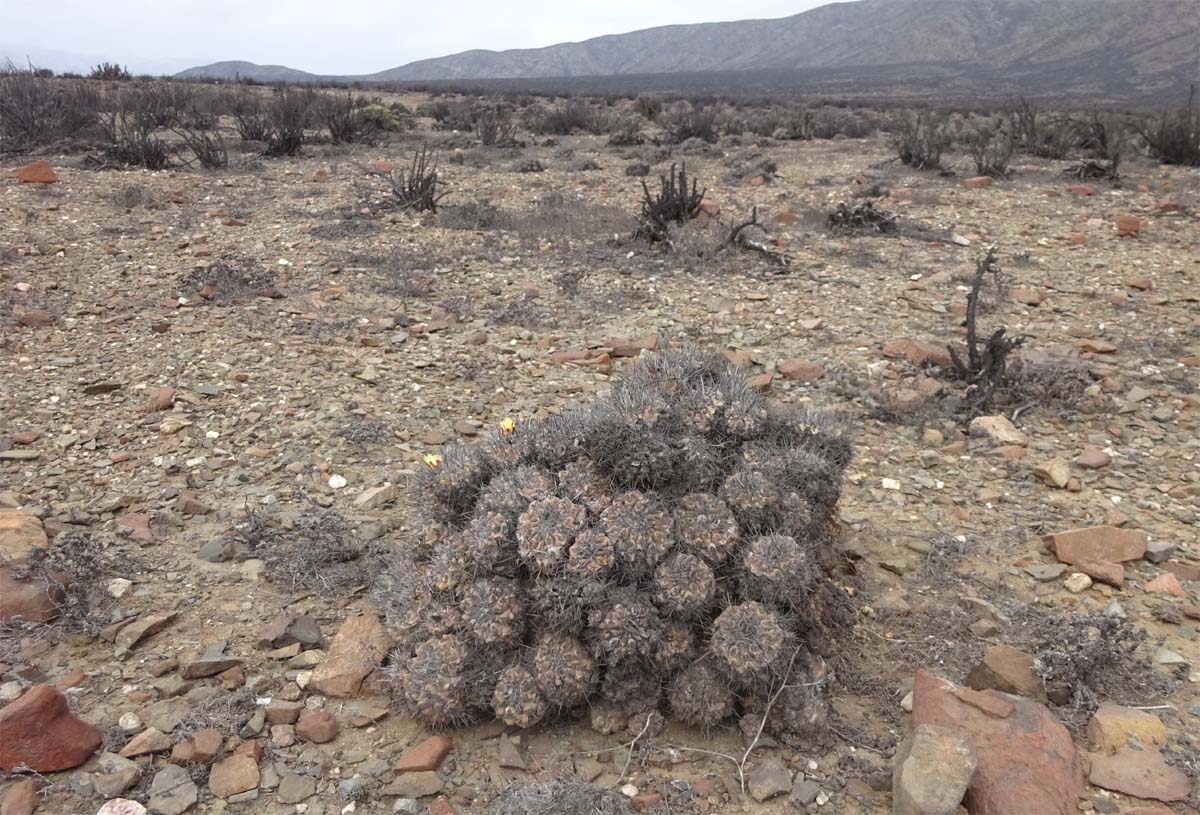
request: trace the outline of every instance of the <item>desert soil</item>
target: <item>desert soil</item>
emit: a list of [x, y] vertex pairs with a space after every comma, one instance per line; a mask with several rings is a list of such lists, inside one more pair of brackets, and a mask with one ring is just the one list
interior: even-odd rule
[[[52, 535], [82, 527], [104, 544], [110, 575], [133, 585], [105, 606], [99, 627], [170, 611], [174, 621], [117, 660], [111, 640], [67, 631], [12, 635], [4, 680], [79, 681], [67, 690], [73, 709], [119, 746], [123, 713], [147, 724], [168, 709], [181, 716], [246, 682], [258, 700], [290, 698], [333, 713], [341, 728], [332, 743], [268, 744], [258, 791], [228, 803], [201, 784], [195, 812], [335, 813], [347, 805], [337, 784], [358, 774], [367, 792], [359, 813], [409, 806], [392, 764], [430, 733], [398, 711], [368, 724], [355, 714], [390, 705], [386, 695], [328, 698], [296, 684], [304, 671], [258, 647], [259, 629], [282, 613], [315, 616], [328, 643], [345, 620], [370, 607], [366, 591], [331, 597], [283, 585], [228, 537], [251, 510], [277, 522], [332, 507], [368, 537], [401, 546], [420, 532], [403, 488], [427, 452], [485, 434], [507, 416], [519, 422], [585, 403], [631, 362], [620, 339], [660, 337], [731, 352], [779, 403], [838, 410], [856, 450], [840, 504], [841, 544], [851, 563], [843, 577], [860, 610], [832, 694], [835, 730], [826, 746], [806, 751], [767, 744], [747, 761], [747, 773], [782, 758], [794, 791], [761, 803], [741, 791], [734, 763], [713, 753], [741, 756], [746, 741], [735, 728], [707, 734], [672, 725], [637, 748], [622, 779], [631, 735], [603, 737], [574, 722], [507, 735], [489, 723], [454, 732], [439, 791], [456, 812], [480, 812], [510, 780], [579, 773], [604, 786], [667, 794], [670, 812], [889, 812], [890, 754], [908, 726], [901, 704], [918, 666], [960, 682], [990, 644], [1030, 645], [1022, 629], [1041, 614], [1105, 610], [1113, 602], [1155, 641], [1140, 655], [1146, 672], [1169, 672], [1151, 658], [1157, 643], [1196, 663], [1197, 615], [1156, 613], [1198, 602], [1200, 514], [1200, 174], [1133, 160], [1118, 185], [1093, 181], [1094, 195], [1069, 192], [1058, 162], [1023, 159], [1011, 179], [973, 190], [962, 184], [969, 160], [953, 156], [959, 178], [900, 168], [884, 139], [717, 145], [683, 156], [726, 222], [744, 220], [755, 206], [788, 266], [747, 251], [714, 252], [724, 229], [706, 214], [683, 230], [674, 255], [632, 240], [641, 188], [623, 169], [652, 148], [607, 148], [602, 137], [568, 136], [517, 151], [467, 146], [460, 164], [441, 157], [448, 194], [441, 216], [385, 209], [383, 187], [363, 169], [382, 160], [404, 165], [420, 135], [379, 147], [307, 147], [299, 159], [261, 160], [245, 145], [228, 171], [89, 171], [77, 156], [48, 155], [61, 183], [0, 185], [0, 505], [34, 511]], [[966, 280], [986, 245], [996, 245], [1009, 289], [993, 297], [980, 323], [1027, 337], [1023, 352], [1086, 370], [1090, 389], [1076, 402], [1001, 405], [1028, 440], [1015, 452], [918, 403], [947, 384], [882, 351], [892, 339], [961, 343]], [[1066, 588], [1074, 569], [1041, 581], [1025, 568], [1056, 563], [1041, 535], [1104, 523], [1124, 524], [1177, 547], [1170, 563], [1129, 562], [1124, 587]], [[874, 184], [905, 227], [899, 236], [829, 233], [823, 215]], [[1157, 707], [1179, 756], [1194, 755], [1200, 704], [1194, 666], [1171, 697], [1114, 700]], [[149, 670], [224, 640], [244, 676], [165, 682]], [[96, 762], [52, 776], [42, 812], [94, 812], [102, 801], [89, 788]], [[727, 157], [757, 150], [778, 162], [778, 177], [763, 185], [728, 178]], [[508, 219], [495, 228], [449, 229], [453, 208], [486, 199]], [[232, 258], [259, 275], [243, 290], [192, 272]], [[315, 793], [300, 805], [282, 802], [276, 785], [291, 772], [315, 778]], [[1128, 812], [1136, 800], [1090, 786], [1081, 808]], [[1183, 597], [1146, 589], [1170, 565]], [[397, 500], [359, 501], [367, 489], [399, 484]], [[379, 421], [384, 432], [360, 442], [338, 433]], [[1096, 470], [1073, 463], [1094, 447], [1109, 460]], [[873, 393], [901, 401], [900, 417], [878, 411]], [[789, 359], [813, 364], [794, 380], [776, 372]], [[1117, 217], [1138, 217], [1141, 232], [1118, 238]], [[537, 157], [545, 172], [514, 172], [514, 161]], [[1038, 472], [1066, 464], [1065, 488]], [[150, 534], [130, 536], [142, 514]], [[561, 351], [589, 351], [563, 363]]]

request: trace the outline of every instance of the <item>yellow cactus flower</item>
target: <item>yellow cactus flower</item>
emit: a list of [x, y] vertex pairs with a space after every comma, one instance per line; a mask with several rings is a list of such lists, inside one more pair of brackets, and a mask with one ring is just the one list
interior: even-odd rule
[[444, 459], [441, 455], [435, 454], [426, 454], [423, 458], [424, 463], [431, 469], [435, 469], [442, 465]]
[[512, 435], [515, 431], [515, 421], [510, 417], [505, 417], [499, 424], [499, 430], [502, 435], [507, 436]]

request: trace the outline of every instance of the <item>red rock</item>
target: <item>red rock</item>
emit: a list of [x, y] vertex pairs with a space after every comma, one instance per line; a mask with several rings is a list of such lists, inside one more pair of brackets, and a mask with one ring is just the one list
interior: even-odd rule
[[1081, 561], [1073, 564], [1076, 570], [1085, 574], [1097, 582], [1103, 583], [1118, 588], [1122, 588], [1125, 577], [1124, 567], [1116, 563], [1101, 561]]
[[1016, 648], [1006, 645], [998, 645], [987, 648], [983, 659], [972, 669], [967, 678], [967, 685], [974, 690], [992, 689], [1005, 693], [1018, 695], [1044, 702], [1046, 698], [1044, 683], [1033, 671], [1034, 662], [1032, 657]]
[[189, 490], [182, 490], [177, 497], [175, 505], [176, 511], [183, 515], [208, 515], [214, 510], [198, 498], [195, 493]]
[[260, 775], [256, 761], [250, 756], [242, 754], [233, 754], [213, 765], [208, 782], [209, 788], [215, 797], [224, 798], [258, 788]]
[[971, 189], [978, 189], [993, 186], [994, 180], [991, 176], [978, 176], [965, 179], [963, 182], [964, 187]]
[[1071, 564], [1092, 561], [1118, 563], [1140, 559], [1145, 553], [1148, 542], [1147, 534], [1139, 530], [1125, 530], [1109, 524], [1054, 533], [1046, 536], [1060, 562]]
[[653, 809], [661, 804], [663, 800], [661, 794], [654, 792], [643, 793], [633, 796], [630, 800], [635, 811], [643, 811]]
[[66, 600], [66, 594], [63, 586], [56, 582], [47, 583], [35, 580], [27, 581], [17, 580], [14, 576], [13, 569], [7, 566], [0, 566], [0, 624], [19, 622], [46, 623], [55, 620], [59, 615], [62, 605]]
[[1078, 343], [1081, 350], [1092, 353], [1099, 354], [1108, 354], [1117, 352], [1117, 347], [1113, 344], [1107, 341], [1096, 339], [1083, 339]]
[[220, 754], [224, 744], [224, 738], [222, 732], [216, 729], [209, 728], [200, 730], [193, 734], [190, 740], [193, 750], [192, 759], [198, 763], [210, 763]]
[[1200, 581], [1200, 566], [1192, 563], [1187, 563], [1176, 560], [1170, 560], [1161, 564], [1162, 568], [1174, 575], [1180, 580], [1186, 582], [1193, 582]]
[[703, 198], [698, 206], [698, 212], [702, 212], [707, 215], [715, 218], [720, 214], [721, 210], [718, 204], [714, 201], [707, 198]]
[[456, 815], [456, 811], [447, 797], [443, 795], [439, 795], [429, 806], [431, 815]]
[[776, 223], [782, 225], [794, 225], [800, 222], [802, 215], [792, 207], [788, 207], [775, 213], [771, 216], [771, 220]]
[[60, 180], [50, 164], [42, 159], [27, 165], [17, 168], [11, 173], [17, 178], [19, 183], [32, 183], [51, 184], [56, 183]]
[[39, 803], [37, 782], [31, 778], [22, 778], [15, 781], [6, 792], [0, 805], [0, 815], [32, 815], [36, 809]]
[[153, 727], [149, 727], [132, 738], [119, 752], [122, 757], [129, 758], [160, 752], [164, 752], [173, 749], [172, 740], [170, 736]]
[[1133, 236], [1139, 235], [1142, 229], [1142, 222], [1137, 216], [1126, 215], [1117, 217], [1116, 222], [1118, 237]]
[[394, 769], [398, 773], [436, 771], [442, 764], [453, 748], [453, 743], [450, 737], [443, 735], [436, 735], [428, 738], [419, 744], [406, 750], [400, 758]]
[[127, 513], [114, 519], [119, 532], [130, 539], [142, 542], [153, 542], [153, 536], [149, 526], [150, 519], [146, 513]]
[[243, 221], [236, 218], [228, 218], [223, 222], [225, 226], [230, 227], [241, 227], [246, 226], [246, 222]]
[[318, 744], [328, 743], [337, 737], [338, 729], [337, 723], [332, 714], [327, 711], [304, 711], [295, 726], [296, 736], [302, 740]]
[[41, 684], [33, 687], [22, 696], [0, 710], [0, 769], [10, 773], [20, 764], [41, 773], [73, 768], [85, 762], [101, 744], [102, 738], [98, 730], [70, 712], [66, 698], [51, 685]]
[[1075, 185], [1069, 185], [1066, 187], [1067, 191], [1075, 195], [1087, 197], [1093, 196], [1095, 192], [1094, 188], [1089, 185], [1083, 184], [1077, 184]]
[[1175, 575], [1169, 572], [1164, 572], [1144, 585], [1144, 589], [1149, 592], [1157, 594], [1163, 594], [1180, 597], [1185, 597], [1186, 593]]
[[148, 413], [160, 412], [168, 409], [174, 404], [176, 396], [176, 390], [173, 388], [165, 387], [151, 391], [148, 400], [142, 407], [142, 411]]
[[1182, 204], [1177, 201], [1171, 200], [1165, 200], [1158, 202], [1156, 206], [1159, 212], [1166, 213], [1182, 211], [1183, 207]]
[[706, 798], [712, 795], [715, 791], [715, 785], [709, 778], [700, 778], [691, 785], [692, 793], [696, 796]]
[[1115, 754], [1096, 756], [1092, 758], [1089, 780], [1094, 785], [1140, 798], [1169, 802], [1185, 800], [1190, 793], [1191, 785], [1188, 778], [1184, 773], [1168, 764], [1165, 759], [1157, 750], [1132, 748], [1123, 745]]
[[1031, 306], [1038, 306], [1044, 301], [1045, 297], [1043, 292], [1037, 289], [1023, 288], [1014, 288], [1010, 290], [1010, 296], [1017, 302]]
[[1074, 460], [1074, 464], [1079, 467], [1085, 469], [1100, 469], [1108, 466], [1111, 462], [1111, 456], [1101, 449], [1094, 447], [1086, 447]]
[[54, 317], [50, 312], [43, 310], [33, 309], [31, 310], [26, 310], [17, 317], [17, 323], [25, 327], [34, 328], [48, 326], [54, 322]]
[[60, 687], [65, 688], [73, 688], [79, 686], [83, 682], [86, 677], [85, 673], [79, 669], [72, 669], [62, 676], [59, 680]]
[[1151, 291], [1153, 288], [1153, 281], [1148, 277], [1143, 276], [1129, 280], [1128, 285], [1129, 287], [1139, 291]]
[[759, 187], [763, 186], [766, 182], [765, 176], [758, 175], [749, 180], [749, 185], [753, 187]]
[[933, 724], [952, 729], [969, 738], [977, 751], [978, 766], [968, 787], [965, 802], [971, 815], [1012, 815], [1016, 813], [1046, 813], [1050, 815], [1074, 815], [1077, 811], [1077, 799], [1084, 789], [1080, 763], [1069, 733], [1050, 713], [1045, 706], [1033, 701], [989, 690], [981, 692], [956, 687], [945, 680], [918, 669], [913, 688], [913, 725]]
[[786, 379], [794, 381], [812, 382], [821, 379], [825, 374], [823, 367], [818, 364], [799, 359], [785, 359], [778, 362], [776, 367], [779, 373]]
[[395, 165], [391, 162], [386, 160], [379, 160], [371, 163], [370, 168], [380, 173], [389, 174], [396, 169]]
[[771, 372], [750, 376], [747, 381], [748, 386], [753, 390], [757, 392], [764, 392], [769, 390], [775, 375]]
[[308, 177], [308, 182], [318, 183], [327, 181], [330, 177], [330, 172], [322, 168], [317, 170]]
[[243, 743], [236, 748], [234, 752], [239, 755], [247, 755], [253, 758], [257, 762], [261, 760], [264, 751], [262, 740], [258, 739], [252, 739]]
[[391, 640], [376, 615], [370, 613], [348, 619], [331, 642], [325, 660], [318, 665], [314, 671], [310, 685], [315, 690], [327, 696], [338, 697], [350, 697], [358, 694], [366, 677], [383, 661], [391, 645]]
[[573, 350], [571, 351], [562, 351], [551, 354], [551, 361], [558, 364], [582, 361], [591, 358], [591, 352], [587, 350]]
[[659, 337], [655, 335], [647, 335], [639, 337], [624, 337], [618, 336], [608, 337], [603, 344], [611, 348], [610, 353], [612, 357], [637, 357], [645, 350], [654, 351], [657, 347]]
[[951, 365], [951, 358], [946, 350], [907, 338], [893, 339], [886, 343], [883, 349], [884, 356], [890, 358], [904, 358], [912, 365], [920, 367], [931, 365], [942, 367], [947, 367]]

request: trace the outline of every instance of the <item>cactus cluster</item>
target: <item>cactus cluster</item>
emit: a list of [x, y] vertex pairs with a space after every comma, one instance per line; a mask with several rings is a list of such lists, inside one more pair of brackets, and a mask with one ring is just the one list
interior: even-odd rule
[[416, 494], [425, 519], [420, 537], [399, 551], [380, 579], [390, 596], [381, 597], [401, 643], [390, 662], [397, 693], [413, 715], [431, 727], [448, 727], [490, 716], [524, 728], [554, 717], [586, 714], [595, 728], [608, 733], [641, 729], [669, 714], [690, 725], [712, 727], [762, 709], [787, 676], [787, 688], [772, 707], [767, 731], [780, 738], [812, 739], [824, 720], [822, 653], [847, 601], [831, 578], [830, 522], [851, 452], [846, 440], [815, 415], [798, 416], [772, 406], [723, 358], [694, 349], [676, 348], [645, 354], [592, 405], [553, 418], [515, 425], [507, 421], [486, 441], [426, 458], [429, 468]]

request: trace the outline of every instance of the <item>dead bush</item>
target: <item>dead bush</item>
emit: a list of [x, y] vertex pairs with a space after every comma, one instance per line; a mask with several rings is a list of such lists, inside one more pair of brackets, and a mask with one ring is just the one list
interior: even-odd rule
[[697, 139], [707, 144], [712, 144], [718, 141], [718, 114], [713, 108], [706, 106], [699, 106], [686, 102], [679, 102], [663, 115], [659, 120], [665, 131], [663, 138], [666, 143], [680, 145], [692, 139]]
[[35, 69], [20, 69], [9, 62], [0, 69], [0, 153], [27, 151], [36, 147], [49, 145], [62, 140], [95, 134], [100, 103], [99, 95], [83, 82], [56, 80], [38, 75]]
[[1200, 107], [1197, 103], [1195, 84], [1190, 89], [1187, 102], [1174, 110], [1165, 111], [1154, 117], [1148, 117], [1133, 125], [1145, 143], [1151, 156], [1162, 163], [1189, 166], [1200, 166]]
[[915, 111], [905, 111], [894, 117], [892, 143], [902, 163], [915, 169], [937, 169], [941, 167], [941, 155], [950, 146], [951, 138], [947, 114], [928, 108]]
[[203, 298], [215, 301], [227, 301], [263, 295], [275, 286], [275, 276], [269, 271], [264, 269], [258, 261], [250, 257], [229, 254], [217, 259], [205, 266], [199, 267], [181, 276], [179, 282], [181, 289], [188, 292], [200, 292]]
[[476, 118], [475, 129], [481, 143], [485, 146], [507, 145], [515, 143], [515, 137], [516, 129], [512, 119], [510, 111], [497, 105], [486, 108]]
[[834, 232], [847, 232], [862, 231], [887, 234], [896, 232], [898, 216], [894, 213], [876, 208], [873, 202], [867, 201], [851, 206], [842, 201], [826, 218], [826, 226]]
[[369, 583], [372, 570], [368, 548], [345, 518], [334, 510], [304, 512], [278, 527], [269, 525], [260, 516], [250, 513], [235, 529], [236, 536], [254, 555], [264, 561], [266, 573], [271, 580], [293, 591], [305, 589], [328, 595], [344, 595], [349, 589]]
[[264, 155], [271, 157], [294, 156], [300, 152], [306, 140], [305, 131], [314, 121], [319, 98], [317, 92], [311, 89], [283, 86], [276, 89], [273, 96], [263, 107], [265, 126], [264, 140], [266, 144]]
[[634, 111], [649, 121], [655, 121], [662, 112], [663, 108], [663, 103], [660, 98], [652, 94], [646, 93], [642, 93], [634, 100], [633, 107]]
[[974, 160], [976, 176], [987, 176], [1002, 179], [1008, 177], [1010, 164], [1015, 148], [1014, 138], [1004, 121], [999, 118], [970, 125], [962, 137], [963, 148]]
[[529, 122], [530, 130], [540, 135], [568, 135], [579, 132], [598, 134], [606, 132], [609, 128], [607, 115], [586, 101], [580, 100], [570, 100], [564, 103], [547, 108], [537, 109], [533, 114]]
[[438, 215], [438, 226], [449, 229], [474, 230], [485, 230], [499, 228], [503, 225], [504, 221], [503, 215], [499, 209], [486, 201], [475, 201], [442, 208]]
[[1011, 131], [1017, 145], [1024, 151], [1041, 158], [1052, 159], [1061, 159], [1066, 157], [1078, 141], [1079, 123], [1068, 115], [1048, 113], [1038, 108], [1036, 104], [1022, 97], [1010, 103], [1008, 113]]
[[520, 782], [508, 785], [487, 811], [487, 815], [632, 815], [633, 809], [625, 799], [610, 790], [579, 781], [555, 780], [541, 782]]
[[51, 623], [72, 631], [85, 631], [95, 636], [104, 622], [98, 611], [108, 602], [107, 582], [111, 569], [103, 548], [87, 531], [67, 531], [59, 534], [49, 541], [45, 547], [33, 547], [22, 560], [5, 563], [0, 557], [0, 565], [8, 565], [15, 580], [44, 588], [46, 596], [56, 607], [57, 615]]

